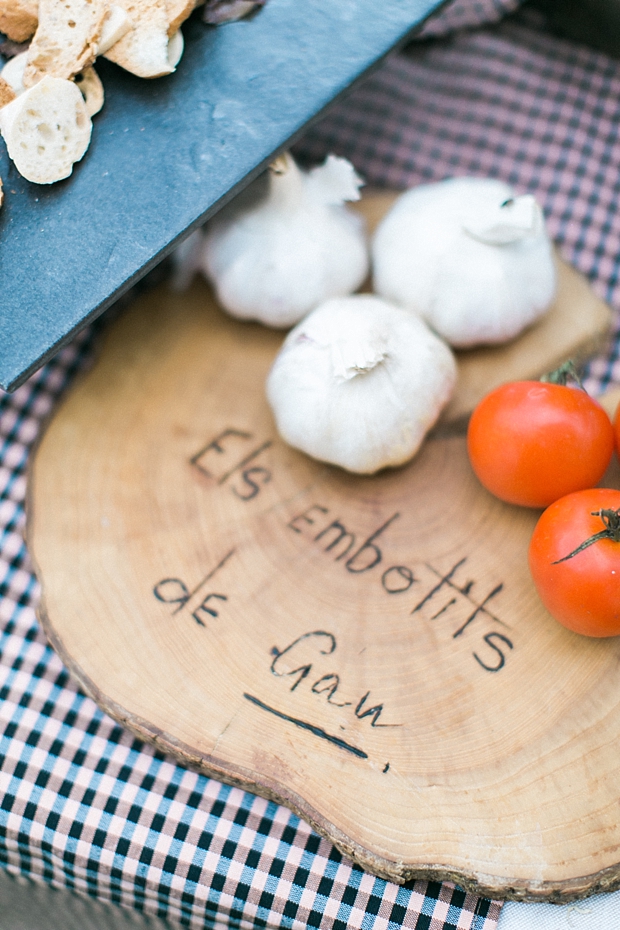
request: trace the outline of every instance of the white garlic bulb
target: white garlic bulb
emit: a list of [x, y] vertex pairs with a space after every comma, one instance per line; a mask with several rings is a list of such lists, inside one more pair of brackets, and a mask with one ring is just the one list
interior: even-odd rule
[[372, 244], [373, 282], [376, 293], [420, 314], [434, 330], [454, 346], [461, 347], [504, 342], [512, 338], [541, 316], [551, 306], [556, 290], [556, 274], [551, 244], [545, 229], [542, 212], [532, 195], [515, 196], [511, 188], [499, 180], [464, 177], [421, 186], [402, 194], [378, 227]]
[[[369, 271], [369, 256], [363, 221], [343, 205], [344, 201], [358, 200], [361, 181], [348, 161], [330, 155], [324, 164], [306, 173], [300, 170], [290, 155], [284, 154], [270, 167], [267, 192], [260, 184], [224, 208], [207, 226], [204, 244], [196, 262], [213, 283], [220, 303], [235, 317], [258, 320], [272, 327], [283, 328], [294, 325], [325, 298], [349, 294], [358, 288]], [[177, 271], [177, 279], [182, 279], [182, 273]]]
[[320, 305], [289, 333], [268, 377], [267, 394], [279, 432], [286, 442], [317, 459], [335, 464], [354, 473], [373, 473], [382, 468], [401, 465], [414, 455], [450, 397], [455, 383], [456, 367], [453, 355], [444, 342], [434, 335], [420, 318], [373, 295], [363, 294], [329, 300]]

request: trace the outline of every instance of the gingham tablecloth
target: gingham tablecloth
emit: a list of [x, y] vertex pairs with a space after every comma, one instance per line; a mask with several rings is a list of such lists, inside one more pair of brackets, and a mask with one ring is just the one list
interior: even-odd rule
[[[0, 865], [10, 871], [182, 922], [196, 928], [225, 923], [233, 927], [335, 928], [438, 930], [495, 930], [501, 904], [468, 894], [450, 884], [419, 881], [400, 887], [363, 873], [286, 809], [193, 772], [135, 740], [79, 691], [41, 633], [34, 615], [39, 592], [23, 540], [27, 461], [33, 444], [62, 392], [91, 357], [99, 325], [88, 330], [13, 395], [0, 396]], [[533, 191], [544, 206], [551, 232], [568, 260], [589, 276], [598, 293], [620, 309], [620, 220], [615, 210], [620, 177], [620, 63], [547, 34], [539, 17], [522, 11], [499, 21], [519, 0], [456, 3], [453, 12], [425, 28], [426, 38], [405, 54], [396, 55], [315, 128], [297, 149], [309, 158], [322, 158], [329, 150], [347, 156], [372, 185], [399, 187], [458, 174], [492, 175], [512, 182], [519, 191]], [[620, 378], [617, 337], [590, 366], [587, 385], [595, 391]]]

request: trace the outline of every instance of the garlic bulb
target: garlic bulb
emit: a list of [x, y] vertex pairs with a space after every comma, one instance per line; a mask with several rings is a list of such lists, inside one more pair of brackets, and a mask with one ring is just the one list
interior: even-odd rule
[[357, 473], [373, 473], [384, 467], [401, 465], [414, 455], [451, 395], [456, 377], [456, 365], [450, 349], [432, 333], [420, 318], [373, 295], [363, 294], [329, 300], [320, 305], [289, 333], [268, 377], [267, 394], [279, 432], [286, 442], [315, 458]]
[[432, 328], [454, 346], [463, 347], [507, 341], [536, 320], [549, 308], [556, 291], [556, 276], [551, 244], [545, 230], [542, 212], [532, 195], [515, 196], [510, 187], [496, 179], [456, 178], [418, 187], [402, 194], [377, 229], [372, 246], [374, 290], [380, 295], [420, 314]]
[[350, 163], [344, 159], [329, 155], [325, 164], [306, 173], [299, 169], [289, 154], [280, 157], [270, 168], [266, 192], [261, 196], [261, 183], [222, 210], [207, 226], [203, 247], [196, 262], [214, 284], [220, 303], [234, 316], [244, 319], [255, 319], [273, 327], [289, 327], [296, 323], [325, 298], [352, 293], [362, 283], [369, 270], [368, 248], [362, 219], [342, 206], [345, 200], [358, 200], [361, 182]]

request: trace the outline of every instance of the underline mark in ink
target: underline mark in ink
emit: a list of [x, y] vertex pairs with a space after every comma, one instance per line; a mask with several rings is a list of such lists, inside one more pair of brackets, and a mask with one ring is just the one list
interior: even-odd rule
[[243, 693], [244, 698], [264, 710], [283, 720], [291, 723], [300, 728], [307, 730], [317, 736], [355, 755], [360, 758], [367, 759], [369, 754], [336, 736], [331, 735], [321, 728], [298, 718], [293, 717], [275, 709], [266, 704], [259, 699], [247, 693]]

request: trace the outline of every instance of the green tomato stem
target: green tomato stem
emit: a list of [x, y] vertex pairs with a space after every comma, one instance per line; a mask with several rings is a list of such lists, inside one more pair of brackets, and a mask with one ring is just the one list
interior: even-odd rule
[[582, 383], [576, 368], [572, 360], [569, 360], [553, 371], [541, 377], [542, 382], [557, 384], [565, 387], [570, 379], [575, 382], [580, 389], [585, 390]]
[[620, 542], [620, 510], [602, 509], [599, 511], [591, 512], [591, 516], [599, 516], [604, 524], [605, 528], [587, 539], [569, 554], [551, 563], [555, 565], [572, 558], [580, 552], [602, 539], [610, 539], [616, 542]]

